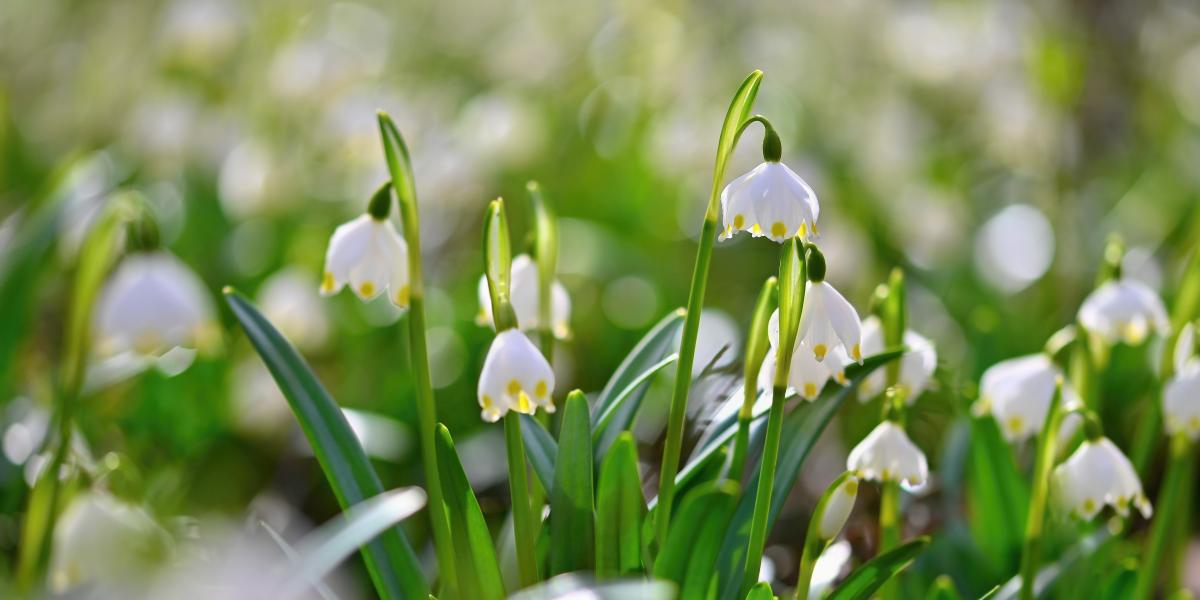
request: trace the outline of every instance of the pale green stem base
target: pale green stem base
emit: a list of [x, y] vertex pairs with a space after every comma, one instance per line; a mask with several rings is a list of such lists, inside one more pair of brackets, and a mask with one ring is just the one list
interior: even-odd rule
[[740, 597], [744, 596], [758, 580], [762, 554], [764, 548], [779, 451], [786, 389], [780, 385], [773, 388], [772, 404], [768, 418], [767, 431], [765, 439], [748, 545]]
[[1171, 442], [1171, 456], [1158, 498], [1156, 510], [1150, 534], [1146, 538], [1146, 548], [1139, 569], [1135, 598], [1149, 599], [1154, 597], [1155, 587], [1163, 571], [1170, 571], [1162, 568], [1164, 556], [1169, 553], [1174, 541], [1174, 533], [1178, 525], [1179, 508], [1187, 508], [1181, 505], [1185, 490], [1191, 482], [1193, 460], [1191, 454], [1192, 446], [1188, 438], [1180, 436]]
[[528, 491], [528, 479], [525, 461], [525, 452], [521, 431], [520, 414], [511, 411], [505, 415], [504, 420], [509, 477], [510, 492], [514, 524], [514, 533], [521, 587], [527, 587], [538, 582], [533, 519]]

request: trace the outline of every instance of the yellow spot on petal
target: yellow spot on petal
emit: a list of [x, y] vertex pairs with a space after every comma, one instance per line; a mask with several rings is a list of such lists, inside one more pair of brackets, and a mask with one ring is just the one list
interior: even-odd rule
[[881, 473], [881, 479], [884, 481], [889, 481], [893, 479], [890, 469], [884, 468]]
[[771, 227], [771, 233], [773, 237], [784, 237], [787, 232], [785, 224], [781, 221], [776, 221]]
[[817, 394], [817, 390], [816, 385], [812, 382], [805, 382], [804, 385], [804, 395], [807, 397], [812, 397]]
[[1084, 513], [1092, 513], [1096, 508], [1096, 504], [1094, 500], [1090, 498], [1083, 500], [1082, 506]]
[[736, 214], [733, 220], [733, 227], [737, 229], [741, 229], [745, 223], [745, 217], [741, 214]]
[[138, 335], [133, 344], [135, 351], [141, 354], [151, 354], [157, 352], [162, 344], [162, 339], [155, 331], [147, 331]]
[[409, 305], [410, 297], [410, 289], [409, 285], [403, 285], [397, 293], [396, 295], [395, 302], [399, 307], [406, 307]]
[[1129, 499], [1123, 496], [1117, 498], [1116, 504], [1117, 508], [1121, 511], [1127, 511], [1129, 504]]
[[761, 234], [761, 229], [760, 225], [756, 223], [751, 228], [751, 232], [756, 235]]
[[375, 285], [371, 282], [365, 282], [361, 284], [359, 290], [361, 296], [365, 297], [369, 297], [374, 295], [375, 291]]
[[856, 360], [861, 361], [862, 357], [860, 344], [856, 344], [852, 347], [851, 354], [852, 358]]
[[515, 396], [519, 394], [522, 390], [520, 382], [516, 379], [512, 379], [508, 384], [506, 390], [509, 395]]
[[798, 236], [802, 238], [807, 237], [807, 224], [802, 222], [798, 230]]
[[522, 391], [517, 395], [517, 411], [526, 414], [533, 414], [534, 411], [528, 395]]
[[1017, 433], [1021, 431], [1023, 427], [1023, 419], [1019, 416], [1013, 416], [1008, 420], [1007, 424], [1009, 431], [1013, 433]]
[[321, 286], [321, 291], [325, 293], [330, 293], [334, 290], [335, 284], [334, 278], [331, 272], [325, 271], [323, 274]]
[[834, 375], [835, 379], [838, 383], [842, 385], [847, 385], [848, 381], [844, 371], [840, 371]]
[[545, 397], [548, 391], [548, 387], [546, 381], [542, 380], [539, 380], [536, 385], [535, 390], [535, 397], [541, 398]]
[[1188, 427], [1194, 431], [1200, 429], [1200, 417], [1196, 416], [1191, 416], [1188, 421]]
[[844, 489], [846, 494], [851, 496], [855, 496], [858, 491], [859, 484], [857, 480], [850, 480], [845, 483]]
[[813, 349], [815, 357], [819, 360], [823, 360], [823, 359], [827, 353], [828, 349], [825, 344], [816, 344]]
[[485, 394], [483, 395], [481, 400], [482, 406], [486, 411], [492, 410], [494, 406], [494, 403], [490, 396]]

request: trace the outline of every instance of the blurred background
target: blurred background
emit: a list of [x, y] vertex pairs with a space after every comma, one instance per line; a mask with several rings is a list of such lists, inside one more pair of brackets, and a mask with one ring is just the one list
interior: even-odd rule
[[[0, 230], [0, 250], [20, 231], [22, 208], [65, 168], [66, 222], [25, 313], [2, 316], [21, 336], [0, 388], [0, 554], [11, 569], [31, 468], [47, 425], [53, 367], [61, 355], [63, 316], [80, 239], [102, 203], [117, 189], [136, 189], [150, 199], [160, 220], [165, 245], [201, 274], [226, 326], [223, 346], [183, 369], [113, 369], [80, 409], [79, 426], [90, 455], [109, 467], [112, 493], [143, 507], [178, 540], [198, 536], [216, 518], [244, 530], [263, 520], [290, 538], [337, 513], [336, 503], [274, 383], [218, 298], [227, 283], [248, 294], [300, 349], [350, 416], [389, 487], [420, 482], [404, 318], [384, 299], [364, 305], [347, 292], [327, 301], [316, 296], [326, 243], [336, 225], [358, 215], [386, 175], [374, 111], [389, 110], [407, 139], [414, 159], [429, 291], [429, 344], [440, 417], [452, 430], [486, 513], [502, 519], [507, 497], [501, 431], [479, 420], [474, 385], [492, 332], [476, 324], [481, 219], [487, 200], [505, 195], [516, 241], [530, 230], [525, 181], [537, 179], [560, 216], [560, 276], [573, 298], [572, 339], [556, 348], [559, 394], [576, 387], [594, 393], [648, 327], [686, 300], [721, 119], [737, 84], [754, 68], [766, 72], [756, 109], [773, 120], [783, 139], [784, 159], [817, 190], [830, 279], [865, 314], [870, 292], [895, 264], [909, 272], [910, 326], [936, 341], [941, 361], [940, 385], [918, 404], [912, 431], [937, 468], [948, 422], [964, 408], [980, 372], [999, 359], [1037, 351], [1051, 333], [1069, 322], [1093, 283], [1105, 239], [1118, 232], [1130, 248], [1125, 271], [1172, 296], [1183, 257], [1200, 234], [1200, 9], [1189, 1], [852, 1], [799, 3], [491, 2], [119, 1], [11, 0], [0, 5]], [[741, 237], [716, 247], [696, 369], [734, 364], [760, 283], [776, 269], [777, 245]], [[776, 528], [780, 569], [793, 569], [807, 507], [840, 469], [857, 427], [846, 424], [817, 448], [795, 492], [797, 510]], [[670, 374], [654, 381], [638, 429], [648, 470], [656, 468]], [[729, 169], [730, 179], [760, 162], [759, 131], [752, 130]], [[693, 432], [699, 432], [715, 401], [694, 400]], [[353, 564], [347, 587], [366, 591], [366, 580]], [[1112, 396], [1146, 394], [1117, 384]], [[412, 523], [413, 539], [426, 539], [422, 523]]]

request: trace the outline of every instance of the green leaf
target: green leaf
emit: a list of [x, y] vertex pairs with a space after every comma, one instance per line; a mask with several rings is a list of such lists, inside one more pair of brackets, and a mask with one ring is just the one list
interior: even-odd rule
[[33, 307], [34, 296], [40, 274], [48, 272], [46, 266], [52, 256], [60, 218], [60, 203], [45, 204], [36, 213], [9, 218], [18, 219], [17, 234], [0, 256], [0, 314], [5, 315], [0, 321], [0, 395], [5, 401], [12, 396], [7, 392], [9, 379], [20, 345], [33, 321], [29, 317]]
[[[1107, 529], [1102, 528], [1082, 538], [1072, 546], [1056, 561], [1042, 566], [1035, 577], [1034, 595], [1039, 598], [1052, 587], [1065, 572], [1077, 567], [1095, 569], [1095, 564], [1088, 564], [1088, 559], [1095, 554], [1101, 554], [1110, 542], [1119, 539], [1111, 536]], [[1021, 585], [1020, 574], [1017, 574], [986, 596], [995, 600], [1012, 600], [1018, 597]], [[1085, 575], [1090, 577], [1093, 572], [1089, 572]]]
[[[861, 365], [850, 364], [846, 369], [847, 385], [842, 387], [830, 382], [815, 401], [803, 403], [784, 418], [780, 450], [775, 479], [775, 486], [767, 522], [769, 532], [792, 488], [802, 465], [812, 447], [842, 403], [854, 394], [859, 384], [872, 372], [900, 356], [903, 352], [897, 349], [867, 357]], [[736, 596], [741, 581], [754, 507], [754, 494], [745, 494], [740, 500], [725, 538], [717, 565], [722, 599]], [[751, 426], [751, 448], [762, 448], [766, 419], [756, 419]], [[746, 489], [757, 489], [760, 468], [756, 463], [747, 469], [752, 475], [746, 485]]]
[[585, 598], [589, 600], [673, 600], [677, 598], [674, 585], [670, 582], [660, 580], [628, 579], [596, 583], [585, 575], [571, 573], [558, 576], [540, 584], [523, 590], [511, 596], [509, 600], [548, 600]]
[[925, 548], [929, 542], [928, 538], [923, 537], [908, 542], [870, 560], [854, 570], [826, 600], [866, 600], [885, 583], [908, 566]]
[[593, 466], [590, 421], [586, 397], [576, 389], [567, 396], [561, 425], [559, 446], [550, 498], [550, 573], [554, 574], [591, 569], [594, 549]]
[[[383, 492], [383, 486], [349, 425], [343, 412], [330, 396], [298, 353], [252, 304], [232, 289], [226, 288], [226, 299], [233, 312], [285, 396], [309, 442], [316, 457], [342, 508], [346, 509]], [[427, 598], [429, 590], [413, 550], [400, 528], [394, 527], [361, 548], [366, 565], [379, 595], [384, 598]]]
[[[720, 189], [729, 158], [733, 151], [744, 122], [751, 116], [751, 110], [764, 74], [759, 70], [755, 70], [745, 79], [734, 96], [728, 109], [719, 138], [714, 171], [714, 180], [713, 184], [714, 192]], [[715, 206], [710, 206], [709, 210], [714, 210]]]
[[969, 448], [970, 467], [967, 471], [969, 525], [974, 539], [991, 564], [993, 573], [1006, 574], [1015, 571], [1019, 558], [1029, 501], [1029, 486], [1017, 467], [1011, 447], [1005, 441], [993, 417], [970, 417], [971, 441]]
[[654, 576], [673, 581], [680, 586], [680, 598], [708, 598], [714, 583], [714, 565], [721, 547], [721, 543], [738, 498], [738, 485], [731, 481], [725, 480], [700, 486], [684, 497], [674, 518], [682, 525], [670, 529], [667, 539], [654, 564]]
[[746, 600], [775, 600], [776, 596], [774, 595], [771, 587], [768, 582], [760, 582], [752, 587], [746, 596]]
[[545, 489], [552, 489], [554, 483], [555, 463], [558, 452], [558, 445], [552, 436], [538, 420], [530, 415], [521, 414], [521, 421], [522, 438], [525, 444], [527, 457], [531, 464], [536, 475]]
[[598, 579], [636, 573], [642, 570], [641, 549], [641, 532], [646, 511], [638, 467], [636, 443], [631, 433], [625, 432], [619, 436], [601, 465], [596, 501], [596, 572]]
[[593, 414], [596, 425], [593, 438], [595, 456], [604, 456], [618, 435], [631, 426], [644, 397], [646, 389], [644, 384], [650, 378], [645, 374], [654, 372], [656, 366], [662, 369], [661, 361], [677, 348], [677, 336], [683, 324], [684, 318], [682, 311], [673, 311], [658, 322], [638, 343], [620, 364], [598, 396]]
[[452, 438], [444, 425], [438, 424], [436, 431], [436, 450], [447, 516], [449, 520], [458, 582], [457, 590], [463, 598], [493, 599], [505, 597], [502, 579], [488, 527], [456, 452]]

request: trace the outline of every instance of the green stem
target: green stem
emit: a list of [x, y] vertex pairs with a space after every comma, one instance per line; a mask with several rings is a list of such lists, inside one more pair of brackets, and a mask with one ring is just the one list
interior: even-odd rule
[[1161, 564], [1173, 541], [1173, 534], [1178, 526], [1176, 515], [1182, 506], [1180, 502], [1191, 477], [1191, 452], [1192, 445], [1185, 435], [1177, 435], [1171, 442], [1171, 456], [1157, 501], [1157, 509], [1150, 534], [1147, 538], [1144, 558], [1139, 569], [1135, 598], [1148, 599], [1154, 597], [1155, 585], [1161, 573]]
[[764, 548], [779, 451], [786, 391], [785, 387], [776, 385], [773, 389], [772, 405], [769, 414], [766, 434], [755, 501], [742, 585], [739, 597], [743, 597], [758, 580], [762, 553]]
[[880, 546], [878, 554], [882, 554], [898, 546], [901, 538], [900, 523], [900, 487], [898, 481], [886, 481], [881, 485], [880, 510]]
[[1050, 479], [1053, 468], [1057, 433], [1062, 416], [1061, 405], [1063, 383], [1060, 379], [1053, 397], [1039, 438], [1033, 474], [1032, 489], [1028, 513], [1023, 551], [1020, 564], [1020, 572], [1021, 582], [1020, 595], [1021, 600], [1032, 600], [1035, 595], [1034, 586], [1040, 559], [1041, 544], [1048, 501]]
[[520, 415], [513, 410], [505, 415], [504, 420], [511, 500], [513, 514], [515, 542], [521, 587], [525, 587], [535, 584], [538, 580], [532, 507], [528, 491], [528, 479], [525, 461], [525, 451], [521, 432]]
[[795, 592], [795, 600], [806, 600], [808, 599], [811, 586], [811, 582], [817, 560], [823, 549], [812, 544], [806, 544], [801, 558]]
[[738, 429], [736, 434], [728, 479], [735, 481], [740, 481], [744, 470], [749, 438], [749, 429], [752, 419], [751, 415], [744, 409], [739, 412], [738, 421]]

